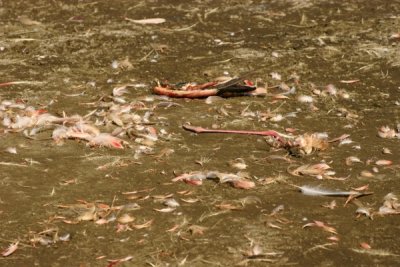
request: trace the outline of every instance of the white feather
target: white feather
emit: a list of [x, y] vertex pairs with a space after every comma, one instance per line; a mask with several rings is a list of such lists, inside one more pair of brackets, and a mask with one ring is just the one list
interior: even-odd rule
[[300, 191], [305, 195], [314, 196], [347, 196], [359, 194], [359, 192], [347, 191], [336, 191], [328, 190], [310, 186], [304, 185], [306, 186], [303, 186], [299, 187]]

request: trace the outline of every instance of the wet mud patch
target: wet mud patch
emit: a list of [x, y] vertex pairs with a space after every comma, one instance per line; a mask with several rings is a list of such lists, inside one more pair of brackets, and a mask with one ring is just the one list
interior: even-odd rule
[[[400, 250], [394, 239], [398, 235], [397, 219], [400, 208], [397, 200], [399, 140], [399, 22], [397, 2], [376, 1], [372, 4], [363, 2], [315, 1], [149, 1], [135, 2], [121, 0], [112, 5], [106, 1], [16, 1], [0, 2], [1, 32], [0, 46], [2, 77], [0, 82], [1, 158], [0, 217], [4, 225], [0, 237], [1, 265], [81, 266], [266, 266], [304, 265], [323, 266], [349, 265], [364, 266], [395, 266]], [[258, 97], [212, 97], [205, 99], [177, 99], [154, 95], [151, 89], [158, 83], [183, 85], [190, 82], [205, 83], [222, 76], [248, 79], [257, 87], [266, 88], [266, 94]], [[285, 137], [286, 147], [270, 137], [215, 133], [197, 134], [184, 130], [182, 124], [217, 130], [273, 130]], [[314, 196], [303, 194], [298, 190], [307, 185], [314, 190]], [[355, 197], [366, 190], [374, 194]], [[342, 197], [326, 196], [341, 193]]]

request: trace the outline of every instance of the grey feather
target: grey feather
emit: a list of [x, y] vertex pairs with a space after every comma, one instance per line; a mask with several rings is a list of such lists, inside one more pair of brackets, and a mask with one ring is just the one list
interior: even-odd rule
[[300, 190], [304, 195], [313, 196], [342, 196], [346, 197], [352, 195], [361, 195], [362, 193], [354, 191], [335, 191], [323, 189], [316, 187], [309, 186], [305, 185], [306, 186], [302, 186], [298, 187]]

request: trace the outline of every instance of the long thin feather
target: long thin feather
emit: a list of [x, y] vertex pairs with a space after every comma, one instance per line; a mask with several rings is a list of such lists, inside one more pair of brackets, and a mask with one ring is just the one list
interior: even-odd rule
[[313, 196], [336, 196], [341, 197], [341, 196], [345, 197], [352, 196], [360, 196], [372, 194], [371, 192], [367, 192], [363, 193], [355, 191], [334, 191], [305, 185], [306, 186], [302, 186], [298, 187], [300, 190], [304, 195]]

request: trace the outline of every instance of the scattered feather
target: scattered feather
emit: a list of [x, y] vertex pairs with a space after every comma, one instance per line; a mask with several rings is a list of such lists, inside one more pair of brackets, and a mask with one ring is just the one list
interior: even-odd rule
[[112, 92], [115, 97], [121, 96], [129, 92], [127, 89], [127, 88], [126, 84], [125, 86], [121, 86], [113, 88], [113, 92]]
[[382, 138], [389, 138], [387, 139], [395, 138], [399, 138], [400, 136], [400, 134], [395, 130], [387, 126], [382, 126], [378, 131], [378, 136]]
[[327, 170], [331, 168], [330, 166], [325, 163], [319, 163], [314, 165], [306, 164], [301, 166], [292, 171], [289, 171], [289, 173], [295, 176], [305, 175], [314, 176], [322, 176], [326, 174]]
[[312, 227], [316, 227], [320, 228], [325, 231], [336, 235], [337, 234], [338, 234], [336, 229], [330, 226], [329, 226], [323, 222], [314, 220], [312, 223], [308, 223], [304, 225], [303, 226], [302, 228]]
[[391, 160], [387, 160], [381, 159], [382, 160], [377, 160], [375, 163], [376, 165], [381, 166], [388, 166], [392, 164], [393, 162]]
[[312, 96], [305, 95], [301, 95], [297, 97], [297, 101], [301, 103], [313, 103], [314, 100]]
[[107, 260], [110, 264], [107, 266], [115, 266], [120, 263], [129, 261], [133, 259], [133, 256], [127, 256], [127, 257], [119, 259], [111, 260]]
[[350, 157], [347, 157], [345, 161], [347, 166], [350, 166], [354, 164], [352, 163], [362, 163], [362, 162], [358, 157], [352, 156], [348, 156]]
[[111, 64], [111, 67], [114, 69], [118, 69], [119, 66], [119, 62], [117, 60], [113, 60]]
[[298, 136], [295, 140], [293, 144], [293, 146], [298, 147], [301, 153], [306, 155], [310, 154], [314, 151], [322, 151], [327, 149], [329, 145], [329, 144], [326, 137], [321, 135], [318, 133], [310, 134], [306, 133], [306, 134]]
[[8, 147], [4, 150], [7, 152], [11, 154], [17, 154], [17, 149], [14, 147]]
[[306, 186], [302, 186], [298, 187], [300, 190], [304, 195], [313, 196], [339, 196], [337, 197], [359, 196], [371, 194], [366, 192], [365, 193], [354, 191], [336, 191], [318, 188], [319, 187], [315, 187], [304, 185]]
[[189, 231], [191, 235], [203, 235], [205, 230], [209, 229], [206, 227], [201, 226], [197, 225], [192, 225], [188, 227], [188, 233]]
[[280, 74], [276, 72], [271, 72], [270, 74], [272, 78], [273, 79], [275, 80], [279, 80], [279, 82], [282, 78]]
[[358, 216], [363, 215], [364, 215], [372, 220], [373, 218], [371, 213], [369, 209], [365, 207], [359, 207], [355, 212]]
[[400, 214], [400, 204], [396, 195], [392, 193], [388, 193], [384, 198], [384, 201], [382, 206], [379, 208], [378, 213], [380, 215], [391, 215]]
[[91, 221], [96, 220], [96, 214], [94, 210], [89, 210], [91, 211], [87, 211], [79, 215], [77, 218], [78, 221]]
[[6, 249], [1, 252], [1, 254], [3, 257], [7, 257], [14, 253], [18, 248], [19, 241], [16, 242], [11, 244], [6, 248]]
[[231, 167], [241, 170], [243, 170], [247, 168], [247, 165], [244, 160], [245, 159], [239, 158], [236, 159], [231, 161], [230, 160], [229, 164]]
[[325, 92], [329, 95], [336, 96], [337, 92], [337, 88], [332, 84], [328, 84], [325, 88], [324, 92]]
[[189, 204], [195, 203], [201, 201], [197, 198], [184, 198], [186, 199], [182, 198], [181, 199], [182, 201], [186, 203], [191, 203]]
[[165, 22], [167, 21], [163, 18], [153, 18], [137, 20], [132, 19], [128, 18], [125, 18], [127, 21], [135, 23], [144, 25], [149, 24], [160, 24]]
[[154, 220], [152, 220], [154, 219], [150, 220], [142, 224], [140, 224], [132, 225], [133, 228], [138, 230], [139, 229], [147, 228], [151, 226]]
[[156, 211], [163, 213], [169, 213], [175, 211], [175, 208], [169, 207], [161, 209], [153, 209]]
[[90, 140], [88, 144], [91, 146], [109, 147], [112, 148], [122, 149], [124, 148], [122, 144], [123, 142], [124, 141], [119, 138], [115, 137], [107, 133], [100, 133], [100, 134], [94, 137], [90, 138]]
[[275, 122], [279, 122], [283, 120], [284, 118], [285, 117], [281, 114], [278, 114], [270, 118], [270, 121]]
[[71, 235], [68, 233], [65, 234], [60, 236], [59, 235], [59, 240], [65, 242], [71, 241], [70, 240]]
[[360, 176], [366, 178], [373, 178], [375, 175], [371, 172], [367, 170], [364, 170], [360, 172]]
[[118, 222], [122, 224], [126, 224], [134, 221], [136, 219], [128, 214], [124, 214], [120, 216], [117, 220]]
[[360, 245], [361, 248], [366, 249], [371, 249], [372, 248], [369, 244], [365, 242], [361, 242]]
[[239, 180], [234, 180], [230, 181], [231, 185], [235, 188], [242, 189], [251, 189], [255, 187], [255, 183], [246, 179], [237, 179]]
[[350, 138], [346, 138], [344, 139], [339, 142], [339, 146], [340, 146], [353, 143], [353, 142]]
[[337, 204], [335, 200], [332, 200], [331, 202], [327, 204], [323, 204], [322, 207], [328, 208], [332, 210], [336, 208], [337, 206]]
[[163, 203], [165, 205], [171, 208], [176, 208], [180, 206], [180, 205], [176, 200], [172, 198], [170, 198], [166, 199]]

